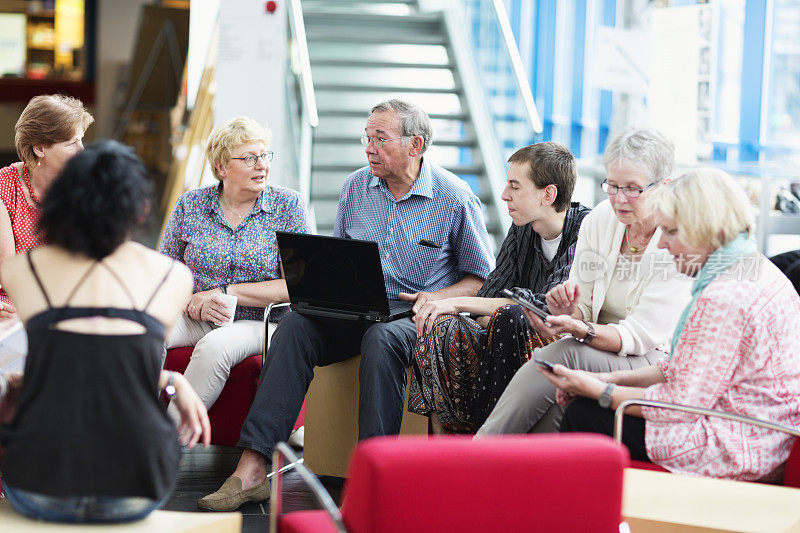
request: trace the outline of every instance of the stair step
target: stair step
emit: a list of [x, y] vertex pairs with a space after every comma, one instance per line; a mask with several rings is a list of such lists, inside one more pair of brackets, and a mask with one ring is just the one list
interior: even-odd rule
[[448, 42], [442, 30], [442, 19], [440, 14], [390, 15], [362, 13], [349, 11], [340, 13], [308, 11], [304, 13], [307, 37], [309, 43], [324, 42], [357, 42], [375, 44], [414, 44], [443, 45]]
[[343, 14], [326, 12], [312, 8], [304, 8], [303, 13], [304, 22], [306, 26], [313, 26], [319, 24], [334, 24], [340, 27], [348, 26], [369, 27], [384, 25], [397, 30], [404, 27], [419, 28], [430, 28], [432, 33], [442, 34], [442, 23], [443, 17], [441, 13], [435, 12], [400, 15], [365, 13], [351, 11]]
[[376, 92], [395, 93], [402, 92], [406, 93], [439, 94], [455, 94], [461, 92], [461, 86], [457, 84], [451, 88], [419, 87], [410, 87], [383, 85], [379, 86], [342, 84], [319, 84], [315, 83], [315, 91], [346, 92]]
[[[318, 110], [319, 117], [335, 117], [358, 118], [365, 120], [368, 116], [370, 110], [327, 109], [322, 108]], [[427, 114], [432, 119], [464, 121], [468, 119], [468, 115], [462, 112], [446, 113], [432, 113]]]
[[403, 62], [401, 61], [383, 61], [367, 59], [316, 59], [311, 61], [312, 67], [338, 67], [342, 68], [355, 67], [359, 68], [408, 69], [450, 69], [452, 65], [448, 62], [444, 63]]
[[379, 31], [361, 31], [362, 35], [355, 36], [345, 33], [340, 33], [336, 31], [322, 31], [310, 30], [307, 35], [307, 41], [312, 42], [341, 43], [360, 41], [364, 39], [374, 43], [403, 45], [408, 44], [439, 45], [444, 45], [448, 43], [444, 37], [437, 35], [431, 35], [395, 34], [387, 33], [383, 30]]
[[[434, 133], [434, 139], [433, 143], [437, 146], [464, 147], [473, 147], [477, 146], [477, 140], [471, 136], [459, 138], [453, 137], [437, 137]], [[360, 144], [360, 137], [351, 137], [339, 135], [327, 135], [315, 134], [313, 139], [315, 144], [319, 143], [330, 144]]]

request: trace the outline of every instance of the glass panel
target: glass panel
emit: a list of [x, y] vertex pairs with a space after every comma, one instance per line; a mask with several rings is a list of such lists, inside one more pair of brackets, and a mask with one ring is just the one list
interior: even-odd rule
[[775, 0], [772, 15], [772, 31], [770, 47], [771, 51], [769, 62], [765, 108], [765, 143], [796, 147], [800, 141], [800, 30], [800, 4], [795, 0]]
[[[717, 31], [716, 46], [711, 58], [712, 64], [708, 67], [715, 75], [712, 82], [716, 89], [716, 94], [713, 103], [713, 140], [734, 143], [738, 143], [740, 113], [742, 64], [744, 19], [744, 0], [721, 0], [716, 3]], [[716, 61], [716, 70], [713, 66]]]

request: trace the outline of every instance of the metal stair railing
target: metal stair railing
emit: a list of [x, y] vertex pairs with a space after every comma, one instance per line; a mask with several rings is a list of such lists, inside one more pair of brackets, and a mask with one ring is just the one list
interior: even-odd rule
[[494, 129], [506, 152], [533, 142], [543, 129], [519, 49], [514, 37], [509, 18], [503, 0], [465, 0], [459, 4], [463, 6], [468, 28], [471, 46], [482, 85], [488, 97], [488, 103], [494, 122]]
[[[289, 21], [291, 60], [289, 72], [292, 79], [291, 86], [296, 84], [298, 91], [287, 90], [287, 105], [292, 113], [288, 123], [293, 133], [290, 137], [298, 143], [292, 143], [295, 153], [295, 164], [298, 177], [298, 190], [305, 203], [312, 231], [316, 234], [316, 225], [310, 196], [313, 138], [313, 129], [318, 126], [319, 120], [302, 9], [300, 0], [288, 0], [287, 11]], [[296, 93], [299, 104], [293, 110], [290, 101]], [[299, 131], [294, 130], [299, 123]]]
[[505, 202], [500, 198], [501, 192], [505, 187], [505, 161], [500, 150], [500, 144], [495, 130], [492, 126], [492, 117], [487, 105], [487, 100], [477, 72], [468, 40], [463, 30], [465, 24], [463, 13], [455, 9], [444, 10], [444, 26], [447, 33], [452, 58], [463, 89], [464, 107], [468, 109], [481, 155], [490, 191], [482, 191], [481, 197], [490, 197], [490, 206], [494, 211], [499, 227], [496, 232], [501, 236], [496, 241], [501, 242], [505, 232], [511, 221]]

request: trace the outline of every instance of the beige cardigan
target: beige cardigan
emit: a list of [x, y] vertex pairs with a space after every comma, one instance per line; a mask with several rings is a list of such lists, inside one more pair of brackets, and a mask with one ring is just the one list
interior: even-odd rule
[[[617, 324], [609, 324], [619, 332], [623, 346], [617, 355], [642, 355], [660, 346], [667, 347], [681, 313], [690, 300], [691, 278], [678, 273], [671, 255], [665, 250], [658, 249], [657, 245], [662, 231], [657, 228], [638, 264], [638, 270], [630, 272], [635, 278], [632, 291], [628, 293], [626, 301], [626, 317]], [[626, 226], [616, 218], [609, 201], [605, 200], [596, 206], [584, 219], [579, 232], [575, 257], [570, 273], [569, 280], [577, 284], [581, 290], [579, 308], [585, 318], [596, 323], [614, 273]]]

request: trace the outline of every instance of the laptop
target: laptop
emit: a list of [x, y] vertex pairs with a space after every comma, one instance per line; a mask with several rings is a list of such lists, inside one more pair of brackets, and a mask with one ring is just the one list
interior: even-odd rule
[[374, 242], [276, 231], [277, 240], [280, 251], [282, 273], [286, 281], [292, 310], [305, 315], [351, 320], [364, 320], [374, 322], [388, 322], [412, 315], [412, 303], [387, 298], [378, 244]]

